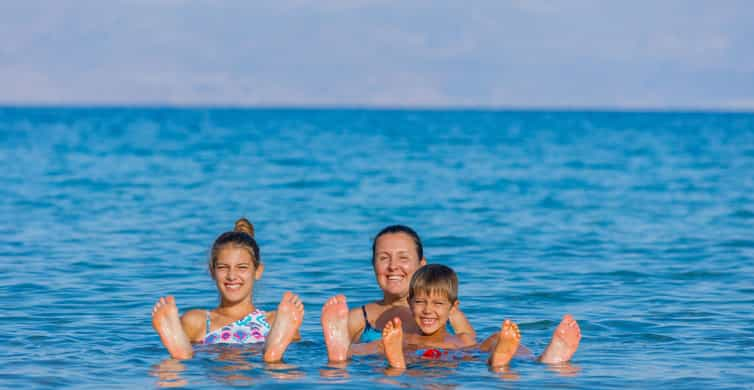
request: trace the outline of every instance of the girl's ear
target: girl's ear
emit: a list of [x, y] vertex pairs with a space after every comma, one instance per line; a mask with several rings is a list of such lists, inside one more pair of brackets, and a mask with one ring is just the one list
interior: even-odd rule
[[255, 271], [255, 280], [259, 280], [261, 278], [264, 271], [264, 264], [259, 264]]
[[419, 263], [420, 266], [423, 266], [427, 264], [426, 258], [424, 257], [423, 256]]
[[452, 305], [450, 311], [450, 313], [455, 313], [458, 309], [460, 301], [458, 300], [456, 300]]

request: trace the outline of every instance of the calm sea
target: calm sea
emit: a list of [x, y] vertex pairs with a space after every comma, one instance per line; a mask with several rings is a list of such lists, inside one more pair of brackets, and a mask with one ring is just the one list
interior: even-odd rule
[[[183, 385], [192, 388], [260, 385], [289, 387], [398, 388], [554, 387], [573, 388], [753, 388], [754, 374], [754, 114], [573, 112], [76, 108], [0, 108], [0, 388], [142, 388]], [[319, 323], [320, 305], [331, 295], [344, 292], [353, 306], [381, 297], [370, 266], [371, 239], [383, 226], [396, 223], [412, 225], [422, 236], [428, 261], [450, 265], [459, 273], [461, 306], [481, 336], [494, 332], [505, 317], [520, 323], [524, 345], [540, 353], [564, 312], [579, 319], [584, 339], [570, 366], [557, 369], [526, 361], [514, 361], [507, 373], [491, 373], [482, 361], [416, 365], [401, 376], [386, 375], [383, 359], [360, 357], [343, 369], [328, 366]], [[284, 290], [302, 295], [306, 308], [302, 342], [290, 347], [283, 365], [267, 366], [254, 348], [200, 349], [193, 361], [172, 362], [151, 327], [150, 310], [159, 295], [174, 294], [181, 309], [214, 307], [218, 299], [206, 268], [208, 246], [240, 216], [247, 216], [256, 226], [266, 271], [254, 294], [257, 305], [272, 311]]]

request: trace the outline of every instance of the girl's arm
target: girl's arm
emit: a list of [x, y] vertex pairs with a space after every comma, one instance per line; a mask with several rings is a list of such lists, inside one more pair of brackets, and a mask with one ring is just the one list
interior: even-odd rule
[[202, 341], [205, 334], [209, 332], [209, 329], [206, 329], [206, 325], [207, 311], [198, 309], [193, 309], [185, 313], [181, 318], [181, 324], [184, 331], [191, 343], [197, 343]]

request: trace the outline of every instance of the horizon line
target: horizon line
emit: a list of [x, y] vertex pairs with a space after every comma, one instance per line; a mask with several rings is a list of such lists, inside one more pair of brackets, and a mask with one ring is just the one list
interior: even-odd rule
[[0, 102], [0, 109], [176, 109], [237, 110], [324, 111], [328, 110], [337, 111], [448, 111], [508, 112], [603, 112], [648, 113], [711, 113], [754, 114], [754, 107], [704, 106], [610, 106], [544, 105], [540, 106], [510, 105], [391, 105], [365, 104], [249, 104], [181, 103], [36, 103]]

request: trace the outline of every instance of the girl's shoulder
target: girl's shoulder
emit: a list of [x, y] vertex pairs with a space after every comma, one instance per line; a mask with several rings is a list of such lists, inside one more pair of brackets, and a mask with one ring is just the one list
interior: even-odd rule
[[194, 341], [202, 339], [207, 330], [206, 328], [207, 318], [209, 314], [209, 310], [197, 309], [192, 309], [185, 312], [181, 318], [181, 321], [184, 331], [191, 341]]
[[181, 318], [181, 319], [184, 324], [188, 323], [191, 324], [198, 323], [205, 324], [207, 317], [210, 312], [209, 310], [199, 309], [192, 309], [185, 312]]

